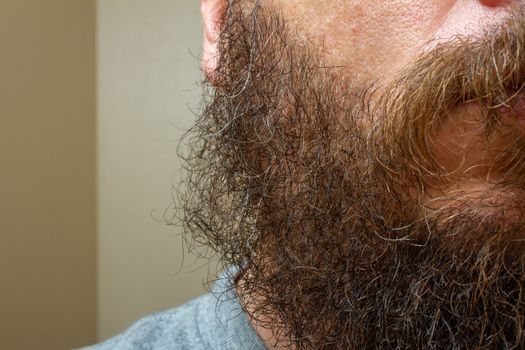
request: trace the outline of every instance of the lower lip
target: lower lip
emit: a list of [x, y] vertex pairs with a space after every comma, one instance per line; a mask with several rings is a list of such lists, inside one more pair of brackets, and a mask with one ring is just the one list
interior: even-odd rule
[[525, 127], [525, 95], [521, 94], [514, 98], [510, 106], [501, 108], [501, 113], [503, 118], [511, 121], [518, 122], [521, 126]]

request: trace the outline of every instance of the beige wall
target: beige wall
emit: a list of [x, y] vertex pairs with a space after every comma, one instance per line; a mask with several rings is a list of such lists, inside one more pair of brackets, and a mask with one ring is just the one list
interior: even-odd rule
[[176, 146], [184, 128], [189, 128], [194, 118], [190, 110], [198, 108], [200, 92], [197, 83], [201, 78], [197, 57], [201, 47], [201, 29], [198, 0], [98, 0], [98, 144], [99, 290], [99, 338], [104, 339], [120, 332], [144, 314], [173, 307], [204, 292], [203, 284], [207, 270], [204, 262], [188, 255], [183, 259], [179, 228], [154, 221], [153, 216], [159, 216], [171, 202], [170, 185], [177, 182], [179, 165], [176, 155]]
[[67, 349], [87, 344], [95, 340], [95, 167], [95, 2], [91, 0], [1, 0], [0, 5], [0, 237], [0, 348], [20, 350]]
[[173, 307], [203, 293], [208, 264], [183, 253], [179, 228], [154, 221], [171, 203], [171, 185], [177, 183], [179, 170], [176, 147], [183, 130], [190, 126], [194, 118], [191, 111], [199, 106], [201, 73], [198, 64], [201, 32], [198, 1], [193, 0], [36, 0], [0, 0], [0, 42], [2, 53], [0, 65], [0, 224], [0, 349], [67, 349], [92, 343], [104, 339], [122, 331], [138, 318], [148, 313]]

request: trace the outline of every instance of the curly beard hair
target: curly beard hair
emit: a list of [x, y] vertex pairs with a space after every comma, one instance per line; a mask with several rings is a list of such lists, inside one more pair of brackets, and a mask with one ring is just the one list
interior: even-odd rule
[[237, 290], [246, 310], [259, 325], [272, 329], [281, 343], [297, 349], [475, 349], [523, 348], [525, 344], [525, 256], [524, 237], [525, 149], [521, 136], [509, 134], [507, 147], [499, 150], [493, 168], [502, 176], [474, 197], [449, 195], [455, 206], [431, 207], [424, 201], [425, 194], [455, 179], [438, 164], [431, 147], [433, 132], [448, 110], [460, 104], [475, 101], [482, 105], [483, 117], [478, 129], [488, 140], [500, 131], [499, 107], [510, 105], [514, 97], [522, 90], [525, 58], [525, 24], [522, 12], [517, 9], [504, 25], [490, 30], [480, 39], [456, 38], [455, 42], [438, 46], [403, 72], [386, 90], [353, 82], [343, 67], [328, 67], [313, 45], [294, 39], [293, 30], [276, 9], [262, 7], [256, 0], [230, 1], [219, 45], [219, 66], [211, 76], [213, 84], [201, 114], [186, 139], [190, 150], [185, 156], [188, 176], [180, 198], [184, 212], [184, 226], [192, 245], [211, 247], [225, 265], [238, 266], [242, 272], [242, 287]]

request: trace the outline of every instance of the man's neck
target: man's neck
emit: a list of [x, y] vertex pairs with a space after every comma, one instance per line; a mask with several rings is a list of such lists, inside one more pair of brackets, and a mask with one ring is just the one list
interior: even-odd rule
[[245, 293], [242, 293], [242, 273], [241, 271], [234, 281], [236, 292], [239, 298], [239, 301], [243, 309], [246, 313], [250, 324], [268, 350], [293, 350], [294, 346], [289, 344], [278, 337], [276, 330], [267, 327], [263, 327], [262, 324], [267, 325], [268, 318], [264, 316], [257, 316], [257, 320], [253, 317], [255, 304], [251, 297]]

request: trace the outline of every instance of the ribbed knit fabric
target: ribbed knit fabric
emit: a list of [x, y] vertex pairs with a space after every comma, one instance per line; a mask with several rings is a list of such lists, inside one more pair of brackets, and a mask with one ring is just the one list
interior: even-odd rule
[[265, 348], [261, 340], [251, 326], [246, 315], [242, 309], [232, 284], [232, 280], [235, 270], [231, 269], [222, 273], [210, 294], [202, 296], [184, 305], [171, 310], [151, 315], [136, 322], [125, 332], [100, 344], [85, 348], [83, 350], [169, 350], [184, 350], [188, 349], [205, 350], [264, 350]]

